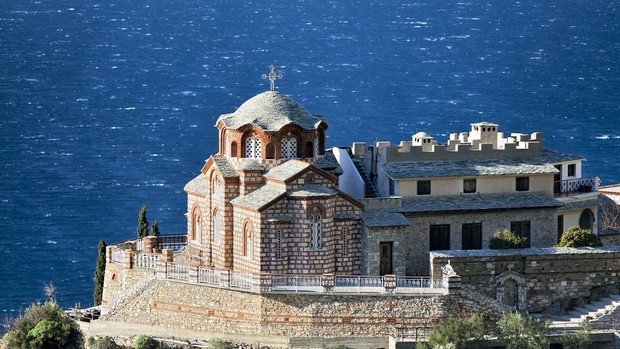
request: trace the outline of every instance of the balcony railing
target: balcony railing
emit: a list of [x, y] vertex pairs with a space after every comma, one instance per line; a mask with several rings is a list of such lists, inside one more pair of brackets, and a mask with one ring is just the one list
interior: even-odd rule
[[585, 177], [584, 178], [580, 178], [557, 181], [554, 182], [554, 192], [555, 196], [567, 196], [585, 193], [598, 192], [599, 177]]

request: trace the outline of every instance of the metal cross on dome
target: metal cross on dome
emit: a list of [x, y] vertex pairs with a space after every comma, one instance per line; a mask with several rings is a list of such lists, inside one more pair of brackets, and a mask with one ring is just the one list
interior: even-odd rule
[[265, 79], [269, 79], [270, 81], [270, 89], [271, 91], [275, 91], [275, 80], [278, 79], [282, 79], [284, 75], [280, 72], [276, 72], [276, 68], [273, 64], [269, 67], [270, 69], [270, 73], [268, 74], [262, 74], [262, 78]]

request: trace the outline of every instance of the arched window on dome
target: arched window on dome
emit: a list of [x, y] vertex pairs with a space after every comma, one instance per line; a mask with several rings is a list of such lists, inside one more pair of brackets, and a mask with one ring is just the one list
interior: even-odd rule
[[318, 155], [325, 155], [325, 134], [323, 130], [319, 128], [318, 133], [318, 141], [316, 142], [318, 146]]
[[230, 137], [228, 134], [225, 136], [224, 153], [225, 155], [229, 157], [231, 156]]
[[293, 137], [289, 137], [291, 138], [284, 138], [281, 142], [282, 154], [281, 158], [284, 159], [289, 159], [296, 158], [297, 156], [297, 139]]
[[313, 150], [313, 143], [312, 141], [308, 141], [305, 144], [304, 158], [310, 158], [314, 157]]
[[267, 143], [265, 147], [265, 152], [266, 150], [265, 157], [267, 159], [275, 159], [275, 147], [273, 143]]
[[230, 144], [230, 151], [231, 157], [236, 157], [238, 156], [237, 147], [237, 143], [236, 141], [232, 141]]
[[245, 140], [245, 157], [247, 158], [260, 159], [262, 156], [262, 143], [261, 139], [257, 137], [256, 133], [250, 133]]

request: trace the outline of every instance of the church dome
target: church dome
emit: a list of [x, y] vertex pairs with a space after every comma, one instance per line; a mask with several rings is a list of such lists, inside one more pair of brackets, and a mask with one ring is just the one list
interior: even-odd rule
[[227, 129], [238, 129], [249, 124], [258, 126], [264, 131], [277, 131], [289, 124], [295, 124], [307, 130], [315, 129], [323, 120], [322, 116], [312, 114], [297, 102], [291, 98], [284, 95], [277, 91], [266, 91], [251, 98], [244, 103], [233, 113], [221, 115], [217, 122], [222, 122]]

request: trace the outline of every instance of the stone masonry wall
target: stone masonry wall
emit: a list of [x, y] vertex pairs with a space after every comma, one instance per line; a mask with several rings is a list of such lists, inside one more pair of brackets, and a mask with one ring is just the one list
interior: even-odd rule
[[537, 248], [518, 250], [439, 251], [431, 253], [431, 266], [433, 275], [441, 275], [441, 268], [449, 261], [456, 273], [461, 276], [462, 282], [489, 298], [496, 298], [502, 293], [501, 282], [505, 275], [512, 274], [515, 280], [523, 279], [524, 301], [529, 312], [544, 312], [552, 314], [559, 314], [585, 299], [593, 300], [607, 293], [617, 293], [620, 280], [620, 246], [610, 246], [596, 249], [586, 248], [575, 249], [571, 248]]
[[166, 280], [158, 280], [134, 299], [107, 316], [107, 320], [134, 323], [157, 325], [173, 328], [228, 333], [255, 334], [302, 337], [387, 336], [395, 330], [402, 331], [409, 329], [429, 328], [448, 317], [466, 317], [476, 313], [486, 314], [487, 318], [493, 319], [506, 310], [501, 304], [470, 291], [451, 290], [451, 294], [415, 295], [312, 294], [290, 293], [260, 294]]
[[153, 272], [152, 270], [141, 269], [131, 268], [133, 269], [126, 268], [121, 264], [117, 264], [108, 262], [106, 265], [104, 280], [104, 286], [102, 298], [102, 304], [106, 304], [111, 300], [127, 289]]

